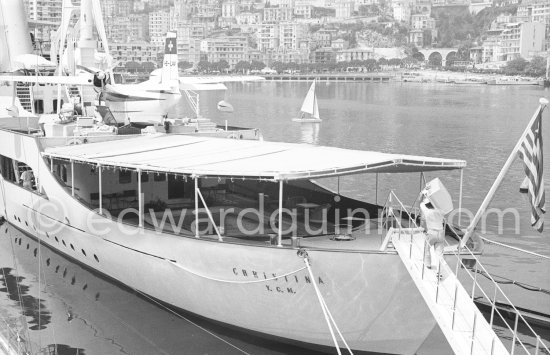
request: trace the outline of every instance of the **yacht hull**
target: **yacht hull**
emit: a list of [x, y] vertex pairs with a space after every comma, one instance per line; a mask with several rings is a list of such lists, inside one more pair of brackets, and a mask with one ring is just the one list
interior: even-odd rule
[[[246, 245], [205, 238], [198, 239], [141, 229], [96, 214], [71, 196], [70, 188], [59, 184], [40, 154], [41, 143], [37, 138], [0, 130], [0, 154], [26, 163], [36, 172], [44, 193], [38, 194], [2, 179], [0, 191], [0, 211], [11, 224], [54, 249], [111, 278], [173, 306], [222, 323], [289, 341], [328, 347], [334, 346], [313, 286], [316, 282], [325, 301], [348, 344], [353, 350], [397, 354], [414, 354], [435, 326], [435, 322], [395, 251], [307, 250], [314, 278], [310, 277], [303, 258], [291, 247], [278, 248], [270, 245]], [[101, 223], [89, 225], [91, 216]]]

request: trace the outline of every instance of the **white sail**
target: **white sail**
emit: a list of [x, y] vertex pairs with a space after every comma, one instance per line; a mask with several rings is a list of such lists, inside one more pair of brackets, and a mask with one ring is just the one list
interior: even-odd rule
[[316, 81], [313, 81], [313, 82], [306, 96], [302, 105], [301, 110], [302, 112], [311, 114], [314, 118], [319, 118], [319, 114], [318, 110], [317, 101], [315, 93], [315, 89]]

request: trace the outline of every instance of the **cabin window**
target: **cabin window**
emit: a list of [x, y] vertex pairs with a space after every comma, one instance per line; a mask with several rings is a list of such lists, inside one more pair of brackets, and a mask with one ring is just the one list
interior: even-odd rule
[[68, 179], [67, 168], [67, 166], [63, 164], [59, 165], [58, 164], [56, 170], [58, 175], [64, 183], [67, 183]]
[[132, 173], [131, 171], [127, 170], [120, 170], [119, 173], [119, 182], [120, 184], [124, 184], [131, 183], [132, 179], [131, 177]]
[[169, 175], [168, 178], [168, 198], [171, 199], [181, 198], [185, 197], [185, 181], [183, 177], [179, 177], [174, 175]]
[[149, 181], [149, 174], [146, 172], [142, 172], [141, 175], [141, 182], [144, 183]]
[[162, 173], [155, 173], [154, 176], [154, 181], [157, 182], [165, 181], [166, 179], [166, 174]]
[[36, 114], [40, 114], [44, 113], [44, 101], [40, 99], [34, 101], [34, 109]]
[[[57, 107], [58, 107], [57, 103], [57, 99], [54, 99], [52, 103], [53, 107], [53, 112], [56, 113], [57, 113]], [[63, 100], [61, 100], [60, 108], [63, 104]]]
[[0, 173], [4, 179], [13, 183], [17, 183], [18, 181], [18, 177], [16, 176], [14, 167], [15, 167], [14, 161], [10, 158], [0, 155]]

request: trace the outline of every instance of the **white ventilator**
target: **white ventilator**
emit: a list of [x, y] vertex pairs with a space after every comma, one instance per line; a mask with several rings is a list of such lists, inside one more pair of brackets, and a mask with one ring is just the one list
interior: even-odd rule
[[438, 210], [445, 215], [449, 214], [453, 209], [453, 203], [452, 198], [450, 194], [439, 178], [435, 178], [426, 184], [426, 186], [423, 191], [423, 193], [434, 206]]

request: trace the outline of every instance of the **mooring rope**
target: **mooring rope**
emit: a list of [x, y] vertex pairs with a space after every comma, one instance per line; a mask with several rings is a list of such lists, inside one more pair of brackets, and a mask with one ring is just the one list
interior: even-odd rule
[[351, 355], [353, 355], [353, 353], [342, 334], [333, 317], [319, 289], [310, 265], [309, 261], [309, 257], [306, 251], [301, 248], [298, 252], [298, 256], [302, 257], [310, 275], [317, 297], [319, 301], [326, 321], [333, 341], [338, 354], [341, 355], [340, 347], [334, 333], [333, 326], [336, 330], [339, 336], [347, 349]]
[[285, 277], [299, 272], [307, 268], [307, 265], [294, 271], [289, 272], [282, 275], [272, 277], [258, 280], [228, 280], [220, 279], [200, 274], [185, 267], [171, 260], [166, 260], [171, 264], [187, 272], [199, 277], [207, 279], [213, 281], [225, 283], [244, 284], [248, 284], [265, 282]]

